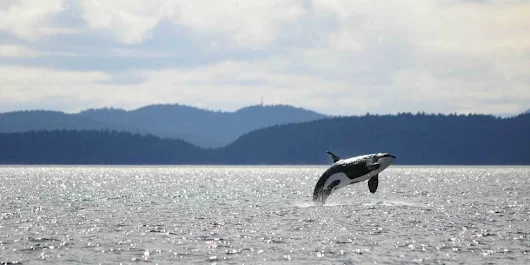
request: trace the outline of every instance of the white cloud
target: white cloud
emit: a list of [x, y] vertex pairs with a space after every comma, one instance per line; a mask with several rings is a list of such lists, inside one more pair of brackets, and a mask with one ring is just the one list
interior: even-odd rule
[[154, 0], [115, 0], [111, 1], [89, 0], [81, 0], [80, 3], [83, 10], [83, 17], [90, 29], [104, 29], [109, 31], [117, 37], [122, 42], [128, 44], [138, 43], [145, 39], [146, 35], [153, 29], [164, 16], [164, 1]]
[[218, 108], [233, 110], [249, 104], [258, 104], [262, 95], [267, 104], [290, 104], [327, 110], [326, 103], [315, 98], [331, 98], [334, 94], [349, 90], [347, 84], [327, 80], [309, 75], [298, 75], [284, 72], [285, 63], [280, 60], [267, 60], [252, 63], [228, 61], [213, 65], [189, 69], [170, 69], [154, 71], [136, 72], [144, 77], [144, 82], [129, 85], [111, 84], [112, 76], [99, 72], [77, 72], [21, 67], [0, 67], [0, 84], [4, 85], [0, 93], [0, 101], [9, 102], [17, 102], [25, 106], [27, 102], [48, 106], [47, 100], [53, 99], [58, 102], [65, 98], [70, 103], [65, 107], [58, 106], [56, 110], [77, 111], [85, 108], [109, 106], [121, 107], [130, 109], [153, 103], [180, 103], [210, 108]]
[[338, 33], [334, 33], [330, 34], [329, 42], [331, 47], [339, 51], [354, 52], [358, 52], [362, 51], [363, 47], [361, 43], [353, 37], [351, 33], [349, 32], [342, 32]]
[[31, 58], [35, 57], [56, 56], [63, 56], [78, 57], [83, 55], [71, 52], [51, 51], [45, 51], [37, 50], [28, 46], [20, 45], [4, 44], [0, 44], [0, 57], [15, 58]]
[[[319, 95], [329, 96], [347, 88], [344, 84], [327, 80], [309, 75], [301, 75], [289, 73], [286, 68], [285, 62], [279, 59], [270, 59], [270, 60], [251, 62], [241, 62], [227, 61], [212, 65], [184, 70], [180, 69], [170, 69], [158, 71], [149, 71], [147, 74], [149, 81], [141, 85], [147, 87], [158, 87], [157, 91], [152, 92], [158, 95], [159, 100], [173, 99], [173, 102], [185, 102], [189, 104], [206, 107], [215, 106], [225, 109], [233, 110], [246, 105], [259, 103], [261, 96], [263, 96], [267, 104], [291, 104], [299, 106], [315, 107], [316, 102], [311, 99]], [[325, 91], [319, 88], [326, 86]]]
[[[22, 105], [26, 106], [29, 103], [35, 105], [32, 109], [50, 105], [46, 102], [51, 100], [60, 105], [63, 104], [75, 109], [75, 105], [88, 100], [92, 97], [91, 92], [97, 82], [101, 82], [110, 79], [106, 74], [99, 72], [77, 72], [61, 71], [31, 67], [5, 66], [0, 66], [0, 83], [2, 87], [0, 90], [0, 105]], [[66, 108], [57, 106], [57, 110]], [[1, 108], [0, 111], [8, 111]], [[100, 90], [97, 92], [106, 92]]]
[[198, 0], [169, 1], [165, 0], [117, 0], [111, 1], [89, 0], [81, 0], [81, 5], [83, 9], [83, 17], [91, 29], [102, 29], [110, 31], [122, 42], [128, 44], [139, 43], [148, 37], [150, 32], [163, 20], [192, 29], [198, 35], [204, 34], [228, 40], [231, 45], [254, 48], [261, 48], [274, 41], [281, 32], [283, 23], [295, 21], [303, 12], [302, 1], [289, 1], [269, 0], [247, 1], [234, 0], [220, 1]]
[[512, 83], [501, 77], [493, 78], [467, 79], [460, 76], [437, 76], [430, 71], [423, 69], [403, 69], [394, 76], [394, 88], [401, 93], [392, 95], [393, 99], [398, 106], [401, 106], [402, 111], [425, 111], [447, 113], [447, 111], [461, 113], [517, 113], [527, 108], [530, 101], [530, 91], [524, 84]]
[[[417, 25], [414, 32], [418, 47], [435, 52], [462, 52], [473, 55], [501, 55], [506, 52], [513, 53], [524, 53], [530, 51], [530, 39], [527, 33], [530, 29], [528, 25], [530, 25], [530, 3], [515, 4], [511, 3], [487, 4], [480, 4], [467, 2], [459, 4], [442, 6], [438, 4], [429, 8], [429, 18], [419, 17]], [[420, 19], [425, 22], [419, 24]]]
[[[57, 105], [56, 109], [65, 110], [70, 112], [93, 107], [115, 106], [130, 109], [153, 103], [182, 103], [212, 109], [234, 110], [246, 105], [259, 103], [262, 95], [266, 104], [290, 104], [333, 114], [392, 113], [402, 111], [453, 112], [514, 113], [527, 108], [524, 104], [530, 100], [530, 91], [522, 84], [509, 82], [500, 75], [493, 79], [481, 79], [463, 78], [458, 75], [437, 75], [432, 73], [433, 69], [403, 69], [398, 71], [387, 85], [344, 78], [335, 79], [328, 76], [318, 76], [311, 73], [294, 73], [291, 62], [279, 57], [251, 62], [228, 61], [188, 69], [138, 70], [123, 75], [141, 76], [142, 82], [125, 83], [117, 82], [113, 83], [114, 76], [100, 72], [76, 72], [24, 67], [0, 67], [0, 83], [4, 87], [0, 92], [0, 101], [12, 103], [17, 101], [22, 107], [31, 104], [38, 106], [50, 106], [50, 101]], [[60, 101], [67, 101], [66, 105]]]
[[59, 0], [34, 1], [30, 0], [21, 0], [19, 1], [8, 1], [1, 5], [0, 6], [0, 31], [5, 31], [13, 34], [20, 38], [28, 40], [35, 40], [41, 37], [51, 35], [65, 31], [67, 27], [58, 27], [51, 25], [50, 21], [57, 14], [65, 10], [65, 0]]
[[168, 18], [175, 23], [185, 25], [195, 30], [200, 33], [213, 34], [224, 34], [227, 39], [237, 46], [256, 48], [262, 48], [276, 39], [283, 31], [288, 31], [289, 23], [293, 23], [306, 12], [303, 6], [303, 2], [299, 0], [292, 1], [272, 0], [243, 1], [238, 0], [216, 1], [200, 0], [193, 1], [179, 1], [170, 11]]
[[16, 45], [4, 45], [0, 44], [0, 57], [36, 57], [41, 55], [42, 53], [33, 49], [24, 46]]
[[[507, 51], [514, 52], [528, 52], [530, 48], [530, 39], [527, 34], [530, 29], [530, 1], [504, 1], [483, 3], [468, 1], [451, 1], [447, 0], [429, 1], [408, 0], [394, 1], [372, 0], [374, 1], [313, 1], [319, 12], [327, 11], [337, 15], [340, 35], [347, 32], [357, 39], [374, 44], [374, 40], [403, 41], [416, 49], [437, 52], [464, 52], [470, 54], [485, 54], [489, 55], [495, 52], [500, 53]], [[391, 39], [396, 36], [400, 39]]]
[[[257, 103], [263, 95], [266, 102], [291, 104], [336, 114], [342, 114], [410, 111], [507, 113], [527, 109], [529, 104], [530, 62], [530, 1], [501, 1], [413, 0], [394, 1], [372, 0], [344, 1], [264, 0], [249, 1], [231, 0], [221, 1], [199, 0], [192, 1], [146, 0], [80, 0], [20, 1], [0, 0], [0, 30], [16, 36], [20, 42], [0, 43], [0, 56], [26, 66], [18, 68], [2, 64], [0, 101], [26, 101], [67, 95], [69, 102], [79, 102], [79, 106], [67, 105], [68, 110], [102, 106], [117, 106], [132, 108], [151, 103], [175, 102], [212, 108], [234, 109], [244, 105]], [[48, 69], [32, 67], [31, 57], [57, 55], [77, 55], [86, 51], [87, 60], [79, 60], [80, 68], [98, 69], [96, 60], [90, 60], [91, 54], [118, 58], [110, 63], [112, 72], [106, 73], [100, 71], [76, 72], [53, 69], [73, 64], [65, 57], [56, 64], [52, 59], [42, 60]], [[75, 44], [87, 39], [86, 47], [56, 47], [51, 36], [64, 31], [83, 33], [66, 40]], [[59, 18], [66, 13], [80, 18], [73, 30]], [[157, 36], [153, 42], [145, 41], [160, 32], [182, 36]], [[174, 27], [172, 34], [165, 27]], [[162, 22], [164, 27], [156, 30]]]

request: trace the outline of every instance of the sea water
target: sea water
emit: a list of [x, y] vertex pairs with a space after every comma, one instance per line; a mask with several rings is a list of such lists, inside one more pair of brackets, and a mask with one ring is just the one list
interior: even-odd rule
[[380, 174], [378, 192], [370, 195], [366, 181], [339, 190], [330, 196], [325, 206], [316, 206], [312, 201], [313, 187], [326, 167], [219, 167], [215, 166], [121, 167], [54, 167], [0, 166], [0, 263], [27, 264], [293, 264], [530, 264], [530, 167], [402, 167], [392, 166]]

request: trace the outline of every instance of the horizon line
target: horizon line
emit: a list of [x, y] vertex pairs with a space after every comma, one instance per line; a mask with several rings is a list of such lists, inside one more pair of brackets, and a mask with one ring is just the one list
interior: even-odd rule
[[129, 112], [137, 111], [144, 108], [156, 106], [178, 106], [192, 108], [209, 112], [224, 113], [234, 113], [250, 107], [279, 107], [284, 106], [314, 112], [318, 114], [330, 117], [351, 117], [356, 116], [360, 117], [369, 115], [380, 116], [389, 115], [412, 114], [435, 115], [488, 115], [496, 117], [506, 118], [515, 117], [522, 114], [530, 113], [530, 109], [522, 111], [518, 113], [505, 113], [499, 114], [479, 112], [459, 112], [455, 111], [451, 112], [427, 112], [423, 110], [413, 111], [400, 111], [393, 113], [388, 113], [370, 112], [354, 114], [331, 114], [322, 112], [304, 107], [281, 103], [277, 104], [265, 104], [262, 102], [256, 104], [246, 105], [233, 110], [219, 109], [215, 110], [215, 109], [174, 102], [175, 103], [155, 103], [144, 105], [134, 108], [125, 108], [109, 106], [87, 108], [76, 111], [66, 111], [62, 110], [41, 108], [29, 109], [17, 109], [0, 112], [0, 115], [5, 114], [21, 112], [35, 112], [40, 111], [57, 112], [72, 115], [79, 114], [83, 112], [94, 110], [113, 110]]

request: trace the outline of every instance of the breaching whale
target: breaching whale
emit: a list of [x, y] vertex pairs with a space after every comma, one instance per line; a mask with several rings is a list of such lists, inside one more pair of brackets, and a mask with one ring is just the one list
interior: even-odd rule
[[333, 165], [330, 167], [322, 174], [315, 187], [313, 195], [313, 200], [319, 204], [324, 204], [329, 195], [338, 189], [346, 186], [366, 180], [368, 180], [368, 186], [371, 193], [375, 193], [378, 186], [378, 174], [388, 167], [396, 158], [394, 155], [387, 153], [381, 153], [358, 156], [346, 159], [342, 159], [330, 151], [327, 151], [333, 161]]

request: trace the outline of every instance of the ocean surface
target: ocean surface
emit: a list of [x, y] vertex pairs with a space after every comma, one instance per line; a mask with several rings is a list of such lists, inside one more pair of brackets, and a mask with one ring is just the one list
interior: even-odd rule
[[392, 166], [380, 174], [378, 192], [370, 195], [366, 181], [346, 187], [329, 196], [326, 206], [315, 206], [312, 201], [313, 187], [326, 166], [296, 167], [81, 167], [5, 167], [0, 167], [0, 264], [293, 264], [530, 264], [530, 167], [402, 167]]

